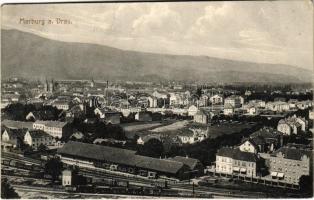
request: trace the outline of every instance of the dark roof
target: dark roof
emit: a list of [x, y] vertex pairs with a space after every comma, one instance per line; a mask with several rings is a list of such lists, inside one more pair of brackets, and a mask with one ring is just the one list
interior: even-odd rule
[[208, 115], [203, 109], [199, 109], [196, 113], [195, 115], [206, 115], [207, 116]]
[[35, 118], [35, 119], [42, 120], [46, 120], [53, 119], [54, 117], [54, 115], [52, 111], [48, 110], [45, 110], [41, 111], [34, 111], [29, 113], [32, 113]]
[[229, 103], [228, 103], [224, 105], [224, 109], [233, 109], [234, 107]]
[[44, 124], [45, 126], [52, 127], [56, 127], [61, 128], [68, 124], [67, 122], [55, 121], [50, 120], [44, 121], [37, 120], [33, 123], [40, 124]]
[[263, 137], [259, 136], [251, 138], [250, 137], [250, 141], [252, 141], [256, 144], [254, 145], [262, 145], [266, 143], [265, 139]]
[[236, 160], [239, 160], [252, 162], [256, 162], [258, 159], [257, 155], [253, 153], [247, 152], [243, 152], [238, 149], [239, 148], [224, 147], [220, 149], [219, 149], [216, 155], [226, 157], [232, 158]]
[[185, 165], [180, 162], [154, 158], [144, 156], [136, 155], [134, 151], [113, 147], [97, 145], [71, 141], [66, 143], [62, 148], [58, 149], [58, 153], [62, 155], [68, 155], [97, 160], [105, 161], [120, 164], [131, 166], [136, 166], [142, 168], [149, 169], [162, 172], [175, 174]]
[[310, 158], [312, 158], [313, 152], [312, 154], [312, 150], [306, 149], [299, 149], [295, 147], [291, 147], [285, 146], [286, 147], [282, 147], [273, 153], [272, 156], [276, 156], [281, 153], [282, 153], [284, 158], [294, 160], [301, 160], [303, 156], [304, 155], [305, 155]]
[[30, 130], [29, 132], [32, 138], [38, 138], [49, 137], [53, 137], [51, 136], [47, 133], [41, 130]]
[[257, 137], [259, 136], [265, 138], [278, 138], [280, 135], [279, 131], [276, 130], [272, 128], [263, 128], [255, 132], [250, 135], [251, 138]]
[[[258, 144], [251, 138], [244, 138], [241, 143], [241, 145], [245, 143], [247, 141], [249, 141], [251, 144], [257, 148], [258, 148]], [[256, 141], [259, 142], [261, 141]]]
[[5, 130], [6, 130], [10, 138], [11, 137], [17, 138], [24, 139], [24, 137], [27, 131], [27, 129], [10, 129], [6, 128]]
[[189, 166], [189, 167], [192, 171], [200, 161], [197, 159], [187, 157], [177, 156], [173, 157], [175, 158], [171, 158], [169, 159], [184, 163], [185, 165]]
[[132, 166], [136, 166], [142, 168], [149, 169], [166, 173], [176, 174], [184, 165], [182, 162], [172, 161], [174, 160], [161, 159], [143, 156], [137, 155], [136, 154], [133, 158], [132, 162], [129, 164]]
[[18, 121], [8, 120], [4, 120], [0, 123], [3, 123], [1, 124], [11, 129], [24, 129], [22, 128], [32, 129], [33, 127], [33, 122], [28, 122]]

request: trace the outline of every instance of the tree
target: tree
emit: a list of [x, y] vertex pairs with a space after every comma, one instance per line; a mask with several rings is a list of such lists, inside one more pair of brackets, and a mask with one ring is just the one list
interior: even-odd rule
[[1, 181], [1, 198], [4, 199], [16, 199], [20, 198], [19, 196], [11, 186], [7, 179], [8, 178], [3, 178]]
[[202, 94], [202, 89], [201, 88], [197, 88], [196, 93], [197, 97], [198, 95], [198, 101], [201, 96]]
[[144, 145], [139, 147], [139, 154], [141, 155], [153, 157], [159, 157], [163, 155], [164, 153], [163, 145], [161, 141], [155, 138], [151, 138], [153, 139], [148, 140]]
[[63, 167], [62, 163], [58, 157], [54, 157], [54, 158], [49, 159], [45, 165], [44, 172], [50, 175], [51, 175], [53, 183], [56, 179], [57, 180], [63, 169]]
[[313, 195], [313, 179], [312, 175], [308, 176], [302, 175], [299, 180], [300, 190], [303, 192], [309, 193], [312, 197]]

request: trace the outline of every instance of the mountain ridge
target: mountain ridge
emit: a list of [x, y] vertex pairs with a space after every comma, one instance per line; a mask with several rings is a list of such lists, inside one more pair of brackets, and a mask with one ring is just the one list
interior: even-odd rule
[[57, 79], [74, 79], [86, 77], [100, 79], [115, 79], [118, 77], [128, 80], [141, 80], [148, 76], [156, 75], [156, 79], [175, 80], [193, 80], [211, 82], [307, 82], [312, 81], [312, 71], [288, 65], [276, 64], [258, 63], [218, 58], [206, 56], [162, 54], [124, 50], [108, 46], [96, 44], [70, 42], [66, 42], [48, 39], [33, 34], [12, 29], [8, 30], [2, 29], [2, 76], [47, 77], [54, 77]]

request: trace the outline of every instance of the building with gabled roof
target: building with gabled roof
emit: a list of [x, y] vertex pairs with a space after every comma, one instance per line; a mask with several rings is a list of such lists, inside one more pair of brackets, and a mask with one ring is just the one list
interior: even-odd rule
[[225, 97], [224, 104], [229, 104], [233, 106], [231, 107], [237, 108], [241, 107], [241, 104], [242, 106], [244, 102], [244, 98], [240, 96], [236, 95], [232, 95], [230, 96], [226, 98]]
[[282, 133], [270, 127], [264, 127], [253, 133], [249, 136], [258, 146], [258, 152], [263, 152], [261, 153], [267, 152], [271, 152], [279, 148], [283, 145], [283, 138]]
[[116, 170], [136, 174], [145, 175], [149, 177], [154, 177], [158, 175], [164, 175], [172, 177], [176, 177], [182, 179], [187, 178], [188, 176], [189, 167], [181, 162], [171, 160], [154, 158], [145, 156], [137, 155], [135, 151], [113, 147], [90, 144], [70, 141], [71, 142], [66, 143], [62, 148], [58, 149], [58, 153], [61, 157], [61, 161], [67, 164], [73, 165], [77, 165], [81, 167], [87, 167], [89, 168], [100, 167], [112, 170]]
[[211, 118], [211, 115], [214, 115], [210, 113], [205, 111], [206, 110], [200, 109], [194, 114], [193, 119], [193, 121], [197, 123], [204, 124], [208, 124]]
[[27, 131], [24, 137], [24, 142], [29, 145], [33, 148], [36, 149], [41, 145], [50, 146], [48, 145], [53, 145], [54, 141], [53, 137], [47, 133], [41, 130], [30, 130], [28, 131]]
[[224, 115], [233, 115], [234, 113], [234, 107], [230, 104], [225, 104], [224, 107], [223, 111]]
[[307, 120], [305, 118], [297, 117], [295, 114], [294, 116], [283, 119], [282, 119], [278, 122], [277, 129], [279, 131], [286, 135], [297, 134], [298, 134], [302, 131], [305, 132], [308, 124]]
[[216, 172], [220, 173], [231, 174], [240, 174], [245, 175], [249, 177], [256, 177], [259, 172], [261, 166], [263, 162], [263, 159], [262, 159], [255, 153], [241, 151], [239, 148], [226, 147], [222, 147], [224, 148], [219, 149], [216, 155]]
[[14, 148], [19, 148], [23, 143], [24, 137], [26, 133], [29, 130], [25, 129], [14, 129], [4, 128], [4, 130], [1, 136], [1, 142], [2, 146], [12, 146]]
[[44, 110], [40, 111], [33, 111], [28, 113], [25, 118], [27, 120], [35, 121], [36, 120], [52, 120], [54, 119], [54, 115], [52, 111], [47, 110]]
[[180, 156], [176, 156], [168, 159], [173, 160], [184, 163], [186, 165], [190, 168], [191, 174], [196, 175], [194, 176], [199, 176], [204, 174], [204, 167], [202, 163], [197, 159], [188, 157], [187, 156], [185, 157]]

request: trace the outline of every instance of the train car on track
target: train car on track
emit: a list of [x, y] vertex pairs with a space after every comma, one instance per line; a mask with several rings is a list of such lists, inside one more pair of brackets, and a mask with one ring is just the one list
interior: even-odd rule
[[156, 181], [151, 184], [151, 185], [157, 188], [168, 188], [168, 182], [166, 181]]
[[1, 162], [1, 164], [6, 165], [10, 165], [10, 160], [8, 159], [2, 159]]
[[1, 174], [6, 175], [13, 175], [14, 174], [14, 170], [12, 169], [1, 169]]

